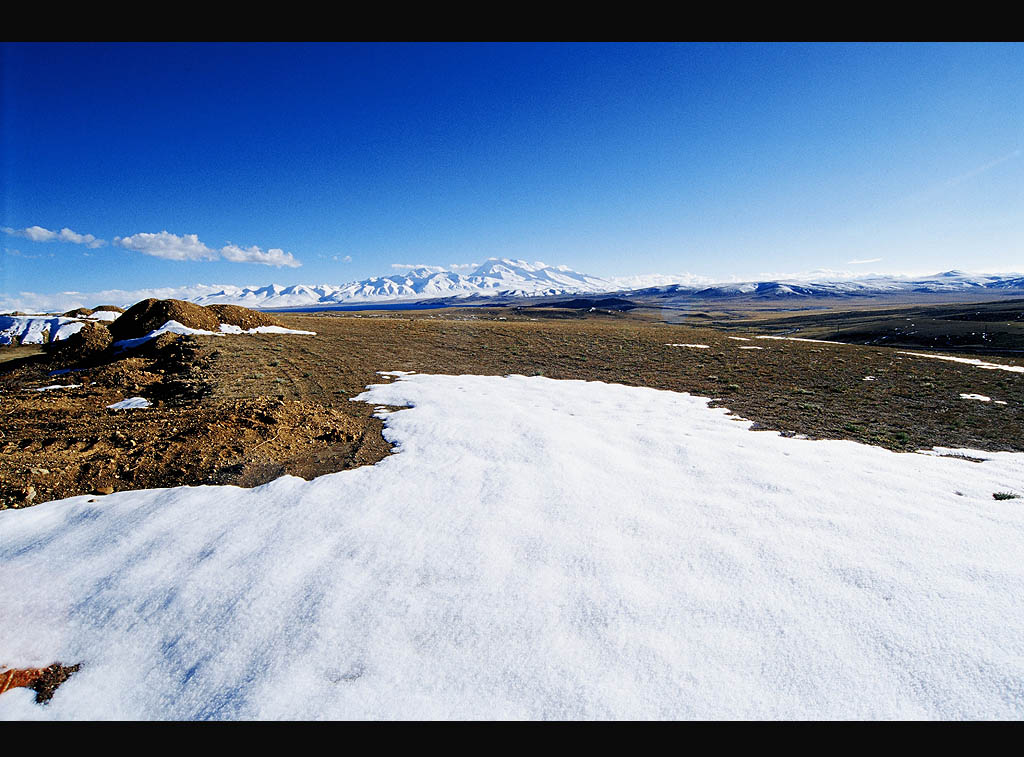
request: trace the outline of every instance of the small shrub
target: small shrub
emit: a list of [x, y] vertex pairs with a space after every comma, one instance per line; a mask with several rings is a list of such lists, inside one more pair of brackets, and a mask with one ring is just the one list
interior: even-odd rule
[[1017, 499], [1021, 498], [1021, 495], [1015, 493], [1009, 492], [996, 492], [992, 495], [995, 500], [1006, 500]]

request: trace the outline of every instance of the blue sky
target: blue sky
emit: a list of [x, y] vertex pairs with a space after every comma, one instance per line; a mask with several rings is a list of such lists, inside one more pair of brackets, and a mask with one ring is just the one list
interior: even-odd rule
[[540, 260], [599, 275], [688, 272], [719, 278], [818, 269], [932, 272], [953, 268], [997, 272], [1024, 268], [1024, 46], [1008, 45], [73, 45], [2, 45], [0, 293], [142, 288], [194, 284], [335, 283], [393, 272], [392, 264], [463, 264], [497, 256]]

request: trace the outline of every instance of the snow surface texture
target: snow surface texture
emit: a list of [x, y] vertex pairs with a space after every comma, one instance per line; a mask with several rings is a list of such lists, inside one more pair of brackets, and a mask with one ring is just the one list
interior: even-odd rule
[[256, 489], [205, 486], [76, 497], [0, 514], [0, 663], [20, 667], [83, 663], [44, 707], [24, 688], [0, 695], [0, 718], [1017, 718], [1024, 717], [1024, 505], [992, 499], [993, 491], [1022, 491], [1024, 454], [971, 452], [985, 462], [896, 452], [846, 441], [805, 441], [754, 431], [701, 398], [651, 389], [545, 378], [396, 375], [357, 398], [377, 406], [412, 406], [386, 416], [386, 436], [399, 450], [379, 464], [306, 480], [286, 476]]

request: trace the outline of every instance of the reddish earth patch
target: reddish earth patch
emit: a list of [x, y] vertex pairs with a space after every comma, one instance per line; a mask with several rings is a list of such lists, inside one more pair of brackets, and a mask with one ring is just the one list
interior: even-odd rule
[[80, 664], [65, 666], [59, 663], [55, 663], [45, 668], [0, 669], [0, 695], [13, 688], [30, 688], [36, 692], [36, 702], [41, 704], [49, 701], [58, 687], [81, 668]]

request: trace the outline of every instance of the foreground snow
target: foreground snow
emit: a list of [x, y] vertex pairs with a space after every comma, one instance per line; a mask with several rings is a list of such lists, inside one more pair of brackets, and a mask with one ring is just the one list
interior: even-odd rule
[[413, 405], [384, 417], [399, 453], [371, 466], [305, 481], [288, 476], [256, 489], [197, 487], [79, 497], [0, 514], [0, 663], [20, 667], [83, 663], [45, 707], [23, 688], [0, 695], [0, 717], [59, 718], [1019, 718], [1024, 716], [1024, 505], [992, 499], [993, 492], [1022, 490], [1024, 455], [972, 453], [986, 462], [889, 451], [845, 441], [811, 442], [754, 431], [699, 398], [665, 391], [544, 378], [396, 375], [393, 382], [372, 387], [359, 398], [376, 406]]

